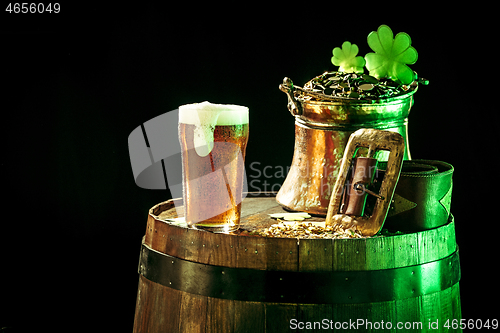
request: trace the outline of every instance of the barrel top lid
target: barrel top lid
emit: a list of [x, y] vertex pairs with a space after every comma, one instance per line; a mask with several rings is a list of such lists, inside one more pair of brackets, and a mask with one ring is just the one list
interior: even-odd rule
[[[374, 238], [372, 237], [364, 237], [360, 234], [350, 229], [344, 231], [345, 235], [332, 235], [325, 237], [304, 236], [297, 237], [301, 229], [310, 227], [315, 228], [325, 227], [325, 216], [311, 215], [304, 213], [297, 213], [298, 215], [303, 214], [308, 215], [304, 220], [290, 219], [286, 218], [286, 215], [292, 215], [281, 206], [275, 199], [275, 193], [266, 192], [256, 195], [253, 193], [245, 198], [242, 203], [240, 229], [230, 234], [236, 236], [244, 236], [280, 238], [336, 239], [349, 238], [353, 239], [366, 238]], [[188, 228], [184, 218], [184, 208], [182, 204], [182, 198], [168, 200], [156, 205], [149, 210], [149, 213], [153, 218], [166, 223], [169, 225], [184, 228]], [[383, 237], [400, 236], [408, 234], [414, 234], [414, 232], [392, 231], [383, 228], [375, 237]], [[278, 229], [284, 227], [288, 230], [281, 230], [274, 235], [271, 234]], [[451, 215], [450, 222], [454, 221]], [[289, 236], [284, 235], [288, 232]], [[201, 229], [200, 232], [206, 232]]]

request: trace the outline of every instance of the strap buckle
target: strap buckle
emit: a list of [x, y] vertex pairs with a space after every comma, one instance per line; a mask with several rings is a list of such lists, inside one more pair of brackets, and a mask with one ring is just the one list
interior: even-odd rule
[[[400, 175], [405, 146], [404, 139], [399, 133], [374, 129], [365, 129], [356, 130], [350, 137], [343, 158], [338, 177], [334, 186], [327, 213], [326, 224], [339, 228], [353, 228], [360, 231], [365, 236], [372, 236], [379, 232], [383, 225], [389, 209], [397, 182]], [[377, 164], [377, 160], [372, 157], [378, 150], [386, 150], [390, 152], [387, 163], [387, 167], [378, 194], [367, 187], [373, 180], [373, 169]], [[363, 212], [367, 193], [376, 198], [371, 216], [365, 216]], [[368, 148], [368, 157], [355, 157], [360, 147]], [[350, 171], [354, 159], [354, 168]]]

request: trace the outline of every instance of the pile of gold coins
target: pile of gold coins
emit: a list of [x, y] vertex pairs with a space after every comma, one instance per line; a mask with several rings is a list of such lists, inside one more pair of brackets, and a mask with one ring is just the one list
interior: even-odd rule
[[340, 229], [335, 229], [331, 226], [325, 226], [325, 222], [313, 222], [291, 221], [285, 221], [279, 220], [279, 222], [267, 228], [261, 229], [254, 233], [254, 234], [265, 237], [288, 238], [296, 238], [303, 239], [301, 238], [314, 239], [334, 239], [357, 238], [363, 238], [362, 234], [356, 230], [348, 229], [344, 230]]
[[305, 84], [302, 91], [306, 96], [309, 92], [313, 93], [307, 97], [314, 99], [321, 99], [320, 95], [341, 98], [371, 100], [377, 100], [397, 96], [403, 94], [413, 87], [414, 90], [418, 82], [414, 81], [411, 85], [399, 85], [389, 78], [378, 79], [372, 76], [365, 74], [361, 74], [337, 72], [326, 72], [321, 75], [314, 78]]

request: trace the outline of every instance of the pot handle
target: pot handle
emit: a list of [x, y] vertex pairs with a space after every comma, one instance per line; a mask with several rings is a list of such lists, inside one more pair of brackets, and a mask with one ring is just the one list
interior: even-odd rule
[[283, 78], [283, 83], [279, 85], [279, 89], [287, 94], [288, 98], [288, 106], [287, 104], [288, 109], [293, 116], [298, 116], [302, 115], [302, 108], [300, 103], [295, 99], [294, 92], [294, 88], [293, 83], [291, 79], [287, 77]]

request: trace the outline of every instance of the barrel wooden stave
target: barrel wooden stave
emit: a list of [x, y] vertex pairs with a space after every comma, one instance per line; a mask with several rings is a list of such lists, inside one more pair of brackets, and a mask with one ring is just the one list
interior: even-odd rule
[[[208, 265], [278, 271], [320, 272], [325, 271], [356, 271], [377, 270], [419, 265], [450, 256], [457, 250], [453, 220], [445, 226], [424, 232], [363, 239], [303, 239], [250, 237], [238, 235], [218, 234], [176, 226], [162, 221], [159, 217], [165, 218], [166, 214], [175, 217], [172, 202], [168, 201], [151, 208], [143, 243], [158, 251], [174, 257]], [[417, 322], [428, 325], [429, 320], [461, 318], [459, 283], [443, 290], [415, 297], [380, 302], [364, 303], [311, 304], [291, 303], [259, 302], [214, 298], [180, 291], [151, 281], [140, 275], [134, 327], [134, 332], [162, 332], [167, 328], [172, 332], [290, 332], [290, 319], [305, 322], [321, 322], [325, 319], [337, 321], [364, 318], [372, 321]], [[265, 209], [259, 211], [257, 198], [248, 198], [244, 201], [242, 215], [242, 228], [248, 226], [264, 226], [275, 222], [268, 218], [267, 214], [282, 211], [280, 207], [269, 200], [264, 204]], [[297, 288], [315, 288], [314, 285], [297, 285]], [[251, 213], [245, 210], [245, 204], [251, 204]]]
[[[168, 328], [168, 332], [290, 332], [290, 320], [295, 319], [302, 322], [316, 322], [323, 323], [324, 319], [342, 322], [359, 319], [367, 319], [373, 322], [389, 321], [394, 325], [399, 322], [404, 323], [420, 322], [428, 327], [429, 322], [438, 319], [441, 323], [448, 319], [459, 318], [461, 312], [459, 284], [456, 284], [443, 291], [413, 298], [383, 302], [355, 304], [301, 304], [250, 302], [212, 298], [182, 292], [158, 284], [140, 276], [139, 286], [134, 324], [134, 333], [145, 332], [164, 332]], [[404, 332], [419, 332], [419, 329], [411, 329]], [[379, 330], [372, 329], [367, 332], [374, 332]], [[406, 309], [401, 312], [397, 309]]]

